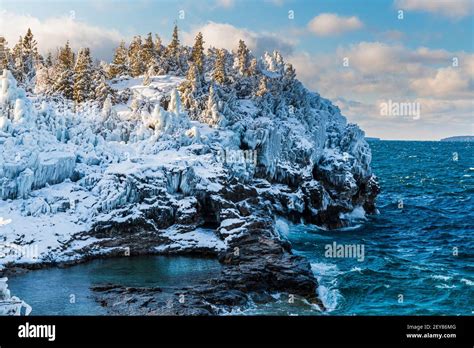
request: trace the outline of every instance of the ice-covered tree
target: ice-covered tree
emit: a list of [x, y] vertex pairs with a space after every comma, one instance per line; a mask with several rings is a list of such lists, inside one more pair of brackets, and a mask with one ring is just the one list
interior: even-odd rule
[[268, 86], [268, 79], [266, 76], [262, 76], [259, 81], [258, 89], [256, 93], [256, 94], [258, 97], [262, 97], [266, 95], [269, 91]]
[[178, 87], [179, 92], [180, 92], [183, 105], [188, 111], [191, 117], [192, 118], [196, 119], [201, 111], [200, 105], [202, 101], [203, 95], [202, 87], [203, 87], [204, 80], [195, 64], [191, 63], [189, 66], [188, 72], [186, 76], [186, 80]]
[[213, 70], [212, 75], [213, 80], [219, 84], [225, 84], [227, 81], [226, 67], [225, 64], [226, 53], [224, 49], [219, 49], [217, 52], [217, 56], [215, 61]]
[[73, 67], [74, 55], [70, 47], [69, 42], [67, 42], [66, 45], [59, 50], [58, 59], [54, 68], [54, 73], [56, 77], [53, 87], [53, 92], [62, 94], [69, 99], [73, 99], [74, 74]]
[[284, 74], [282, 81], [282, 87], [284, 91], [291, 91], [293, 88], [296, 78], [296, 72], [293, 66], [293, 65], [289, 63], [285, 65], [285, 69]]
[[139, 76], [143, 74], [145, 70], [145, 64], [143, 59], [142, 48], [142, 40], [140, 36], [135, 36], [130, 44], [128, 51], [128, 56], [131, 76], [135, 77]]
[[128, 54], [125, 42], [122, 40], [119, 46], [115, 51], [112, 63], [110, 65], [109, 73], [111, 78], [119, 77], [120, 76], [129, 74], [128, 58]]
[[23, 39], [21, 35], [19, 39], [19, 40], [14, 46], [12, 50], [12, 56], [13, 64], [11, 68], [11, 72], [15, 78], [19, 83], [23, 82], [25, 78], [24, 74], [23, 59]]
[[154, 44], [155, 50], [155, 58], [161, 57], [163, 54], [164, 48], [161, 37], [157, 34], [155, 34], [155, 40]]
[[239, 72], [241, 75], [248, 76], [249, 74], [250, 56], [250, 52], [245, 43], [243, 40], [239, 40], [239, 46], [237, 51], [238, 67]]
[[36, 81], [34, 91], [37, 94], [48, 94], [52, 91], [53, 81], [54, 83], [53, 76], [53, 66], [48, 66], [44, 64], [38, 64], [36, 71]]
[[172, 36], [172, 39], [169, 45], [167, 46], [165, 54], [165, 63], [167, 67], [167, 72], [176, 74], [180, 72], [182, 67], [180, 53], [180, 43], [178, 33], [178, 27], [175, 23]]
[[95, 79], [99, 79], [97, 84], [95, 88], [94, 89], [94, 99], [100, 103], [103, 103], [106, 99], [107, 97], [114, 98], [115, 93], [114, 92], [114, 91], [107, 82], [106, 77], [102, 74], [97, 74]]
[[51, 52], [48, 52], [48, 53], [44, 62], [44, 66], [48, 67], [48, 68], [53, 66], [53, 57]]
[[173, 29], [172, 39], [170, 43], [167, 48], [167, 52], [166, 53], [167, 57], [177, 57], [179, 53], [180, 42], [179, 40], [178, 31], [178, 27], [176, 23]]
[[76, 64], [74, 68], [74, 79], [73, 98], [76, 103], [80, 103], [85, 101], [89, 99], [91, 95], [91, 88], [92, 62], [89, 48], [83, 48], [79, 50]]
[[34, 78], [36, 73], [35, 65], [39, 58], [39, 55], [37, 49], [37, 44], [33, 36], [32, 32], [30, 28], [28, 28], [27, 33], [23, 39], [22, 46], [23, 72], [25, 84], [29, 84], [34, 82]]
[[143, 43], [142, 48], [142, 52], [141, 56], [145, 67], [144, 68], [145, 71], [149, 69], [149, 68], [153, 63], [156, 56], [155, 47], [155, 45], [153, 41], [152, 33], [150, 31], [147, 36]]
[[2, 36], [0, 36], [0, 74], [4, 69], [8, 69], [9, 63], [9, 50], [8, 48], [6, 39]]
[[196, 36], [194, 45], [192, 49], [191, 55], [191, 59], [190, 59], [193, 64], [197, 69], [199, 74], [203, 74], [204, 68], [204, 45], [203, 36], [201, 32], [199, 32]]

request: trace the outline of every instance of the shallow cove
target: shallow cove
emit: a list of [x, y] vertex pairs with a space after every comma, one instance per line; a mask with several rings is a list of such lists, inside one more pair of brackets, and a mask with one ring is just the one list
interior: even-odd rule
[[111, 283], [127, 286], [168, 288], [173, 287], [184, 287], [200, 283], [219, 274], [221, 266], [217, 260], [193, 257], [175, 256], [138, 256], [95, 260], [66, 268], [48, 268], [32, 271], [25, 274], [9, 276], [8, 286], [12, 293], [33, 307], [30, 315], [105, 315], [106, 311], [94, 300], [90, 287], [98, 284]]

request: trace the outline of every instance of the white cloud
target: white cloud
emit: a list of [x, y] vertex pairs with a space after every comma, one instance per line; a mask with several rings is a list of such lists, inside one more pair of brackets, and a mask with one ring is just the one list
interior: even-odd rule
[[308, 24], [308, 30], [313, 33], [319, 36], [326, 36], [337, 35], [345, 32], [357, 30], [363, 27], [363, 24], [359, 18], [355, 16], [349, 17], [343, 17], [336, 14], [328, 13], [322, 13], [311, 20]]
[[447, 17], [454, 18], [458, 19], [473, 14], [474, 10], [474, 1], [470, 0], [396, 0], [394, 4], [397, 8], [410, 11], [419, 11], [432, 13]]
[[292, 52], [295, 42], [283, 38], [274, 33], [259, 33], [243, 28], [238, 28], [232, 25], [224, 23], [208, 22], [208, 23], [189, 32], [182, 32], [183, 42], [187, 45], [193, 45], [195, 36], [200, 31], [203, 35], [206, 47], [215, 47], [224, 48], [229, 50], [233, 50], [237, 48], [240, 39], [244, 40], [248, 46], [256, 56], [260, 56], [265, 51], [279, 50], [284, 55]]
[[474, 97], [474, 94], [472, 89], [473, 79], [464, 73], [463, 69], [451, 67], [447, 68], [441, 68], [436, 70], [433, 76], [425, 77], [414, 79], [411, 83], [411, 87], [417, 94], [421, 96], [451, 97], [460, 97], [467, 98]]
[[216, 2], [216, 6], [218, 7], [229, 8], [233, 7], [235, 4], [235, 0], [217, 0]]
[[108, 60], [112, 57], [113, 51], [123, 37], [118, 31], [103, 28], [78, 21], [66, 16], [49, 18], [45, 20], [41, 20], [35, 17], [28, 15], [20, 15], [5, 11], [0, 11], [1, 32], [5, 36], [11, 48], [18, 40], [20, 35], [24, 35], [30, 27], [38, 44], [39, 51], [44, 54], [50, 51], [54, 52], [56, 48], [63, 45], [69, 40], [72, 48], [77, 51], [80, 47], [89, 47], [94, 57]]
[[[371, 136], [393, 139], [437, 139], [451, 135], [470, 133], [474, 117], [474, 54], [463, 52], [453, 52], [438, 49], [434, 50], [424, 47], [413, 49], [400, 45], [393, 45], [377, 42], [361, 42], [357, 44], [339, 47], [333, 54], [312, 54], [298, 52], [287, 58], [294, 65], [299, 79], [309, 88], [318, 92], [323, 96], [335, 101], [349, 121], [357, 123]], [[389, 100], [396, 102], [415, 102], [421, 105], [421, 119], [416, 121], [410, 118], [388, 117], [380, 115], [380, 103]], [[343, 58], [349, 58], [349, 67], [343, 67]], [[458, 58], [459, 66], [452, 66], [454, 56]]]

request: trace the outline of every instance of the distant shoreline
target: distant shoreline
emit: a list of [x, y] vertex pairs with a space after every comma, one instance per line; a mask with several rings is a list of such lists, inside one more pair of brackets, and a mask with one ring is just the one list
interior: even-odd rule
[[383, 139], [375, 137], [365, 137], [366, 142], [367, 141], [408, 141], [413, 142], [411, 141], [422, 142], [474, 142], [474, 136], [455, 136], [451, 137], [443, 138], [439, 140], [432, 139], [434, 140], [409, 139]]
[[440, 141], [449, 142], [474, 142], [474, 136], [451, 136], [453, 137], [449, 137], [441, 139]]

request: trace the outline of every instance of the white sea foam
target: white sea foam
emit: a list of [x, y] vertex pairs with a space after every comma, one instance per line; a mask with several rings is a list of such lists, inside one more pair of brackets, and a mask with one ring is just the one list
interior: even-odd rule
[[359, 267], [354, 267], [349, 271], [354, 272], [362, 273], [362, 269]]
[[448, 280], [453, 278], [449, 276], [439, 275], [432, 275], [431, 278], [437, 280], [447, 281]]
[[436, 285], [436, 288], [443, 289], [447, 289], [456, 288], [456, 285], [450, 285], [446, 284], [442, 283], [444, 284]]
[[474, 286], [474, 281], [472, 281], [468, 279], [462, 278], [461, 281], [463, 283], [470, 286]]
[[337, 281], [336, 276], [342, 273], [335, 264], [319, 263], [311, 263], [311, 268], [319, 284], [317, 292], [319, 297], [327, 311], [330, 312], [336, 309], [338, 305], [339, 301], [342, 297], [339, 291], [336, 287]]

